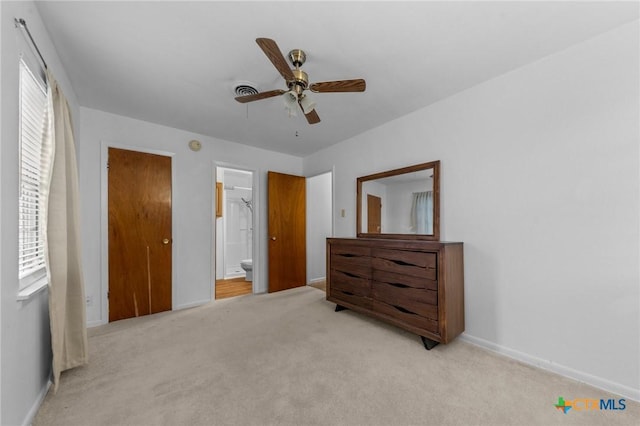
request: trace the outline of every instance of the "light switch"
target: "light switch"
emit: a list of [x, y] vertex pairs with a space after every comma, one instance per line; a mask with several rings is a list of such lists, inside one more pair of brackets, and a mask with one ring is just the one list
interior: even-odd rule
[[345, 209], [341, 209], [341, 217], [343, 217], [344, 219], [345, 215]]

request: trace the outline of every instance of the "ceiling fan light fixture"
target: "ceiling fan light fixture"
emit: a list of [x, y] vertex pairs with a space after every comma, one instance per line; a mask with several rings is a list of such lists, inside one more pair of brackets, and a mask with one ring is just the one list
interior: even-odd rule
[[282, 94], [285, 108], [288, 111], [289, 117], [296, 116], [296, 112], [298, 100], [298, 96], [296, 92], [291, 90]]
[[257, 38], [256, 42], [279, 73], [283, 77], [288, 90], [279, 89], [245, 95], [240, 95], [237, 90], [235, 100], [240, 103], [246, 103], [283, 95], [283, 101], [289, 117], [297, 115], [295, 111], [299, 108], [303, 110], [305, 118], [309, 124], [316, 124], [320, 122], [320, 118], [315, 110], [316, 103], [304, 93], [307, 89], [315, 93], [348, 92], [365, 92], [366, 82], [362, 79], [341, 80], [318, 82], [309, 85], [308, 74], [299, 68], [306, 62], [306, 53], [298, 48], [289, 52], [289, 60], [296, 69], [291, 69], [276, 42], [268, 38]]
[[300, 99], [300, 105], [305, 115], [311, 113], [309, 112], [313, 111], [316, 105], [315, 101], [314, 101], [307, 95], [303, 95]]

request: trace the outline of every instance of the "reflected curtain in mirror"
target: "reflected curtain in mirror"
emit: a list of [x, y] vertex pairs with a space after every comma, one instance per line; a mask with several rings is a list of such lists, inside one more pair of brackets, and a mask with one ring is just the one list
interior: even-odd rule
[[419, 234], [433, 234], [433, 191], [424, 191], [422, 192], [414, 192], [412, 197], [411, 218], [411, 230]]

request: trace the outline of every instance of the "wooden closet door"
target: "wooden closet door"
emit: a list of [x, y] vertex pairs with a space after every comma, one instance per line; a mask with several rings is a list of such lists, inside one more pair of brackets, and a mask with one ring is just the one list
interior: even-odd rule
[[268, 222], [269, 244], [268, 252], [269, 266], [269, 275], [268, 292], [274, 292], [306, 285], [306, 179], [300, 176], [290, 175], [268, 171]]
[[113, 148], [109, 148], [108, 174], [109, 296], [109, 321], [113, 321], [155, 313], [172, 309], [172, 204], [171, 157]]

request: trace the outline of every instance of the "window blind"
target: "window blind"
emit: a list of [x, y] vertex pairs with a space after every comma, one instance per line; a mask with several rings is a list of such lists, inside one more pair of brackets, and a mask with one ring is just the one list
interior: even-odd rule
[[44, 230], [42, 226], [41, 185], [43, 168], [42, 145], [46, 122], [47, 98], [46, 88], [34, 75], [24, 62], [20, 60], [20, 89], [19, 93], [20, 111], [20, 165], [19, 210], [19, 267], [20, 289], [29, 285], [33, 280], [24, 279], [38, 272], [44, 272], [45, 261], [44, 250]]

